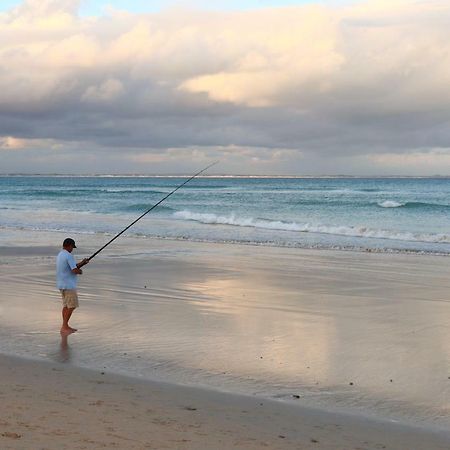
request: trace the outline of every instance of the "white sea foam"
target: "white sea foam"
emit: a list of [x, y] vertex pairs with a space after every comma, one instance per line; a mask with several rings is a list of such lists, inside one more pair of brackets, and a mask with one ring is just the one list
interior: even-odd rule
[[406, 241], [431, 242], [434, 243], [450, 243], [450, 235], [446, 234], [418, 233], [378, 229], [374, 229], [362, 226], [333, 226], [318, 224], [302, 223], [278, 221], [274, 221], [242, 217], [238, 217], [234, 214], [223, 216], [210, 213], [197, 213], [185, 210], [176, 212], [172, 215], [176, 218], [183, 220], [190, 220], [206, 224], [215, 224], [258, 228], [272, 230], [319, 233], [344, 236], [372, 238]]
[[395, 208], [405, 206], [405, 203], [401, 203], [396, 201], [390, 200], [385, 200], [387, 201], [380, 202], [377, 204], [381, 207], [386, 208]]

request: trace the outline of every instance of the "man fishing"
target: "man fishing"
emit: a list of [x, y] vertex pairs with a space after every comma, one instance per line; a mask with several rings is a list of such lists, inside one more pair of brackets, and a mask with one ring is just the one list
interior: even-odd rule
[[57, 284], [57, 288], [61, 291], [63, 305], [62, 314], [63, 323], [60, 331], [67, 334], [77, 331], [75, 328], [70, 327], [68, 322], [71, 317], [73, 312], [79, 305], [77, 291], [77, 276], [83, 273], [81, 268], [89, 262], [89, 259], [84, 259], [77, 264], [72, 254], [73, 249], [76, 248], [75, 241], [71, 238], [66, 238], [63, 243], [63, 248], [57, 256], [56, 266]]
[[68, 322], [74, 310], [79, 306], [76, 288], [77, 284], [77, 276], [83, 273], [81, 268], [102, 251], [132, 226], [160, 204], [182, 187], [218, 162], [216, 161], [189, 178], [170, 192], [126, 227], [88, 258], [83, 259], [81, 262], [77, 264], [72, 254], [73, 249], [76, 248], [75, 241], [70, 238], [66, 238], [63, 243], [63, 250], [60, 251], [57, 257], [57, 287], [60, 289], [63, 301], [63, 308], [62, 312], [63, 322], [61, 329], [61, 333], [72, 333], [78, 330], [69, 326]]

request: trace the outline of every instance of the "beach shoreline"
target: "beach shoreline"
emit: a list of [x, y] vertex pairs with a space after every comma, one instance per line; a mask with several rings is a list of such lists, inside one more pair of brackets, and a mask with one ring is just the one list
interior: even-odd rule
[[78, 368], [65, 364], [33, 361], [2, 355], [0, 361], [1, 396], [3, 405], [0, 422], [0, 442], [3, 449], [64, 449], [99, 448], [160, 449], [164, 448], [195, 449], [263, 448], [278, 449], [374, 449], [445, 450], [450, 442], [450, 434], [385, 421], [373, 420], [290, 405], [278, 402], [147, 380], [140, 380], [100, 371]]
[[[297, 408], [306, 415], [313, 413], [340, 417], [345, 423], [361, 419], [365, 424], [355, 425], [360, 431], [375, 424], [406, 427], [421, 436], [440, 436], [427, 447], [406, 445], [403, 437], [389, 442], [388, 448], [442, 448], [439, 439], [447, 439], [446, 426], [448, 422], [447, 325], [448, 266], [440, 256], [387, 254], [257, 247], [250, 251], [245, 245], [211, 244], [125, 237], [87, 266], [80, 282], [81, 309], [75, 312], [74, 322], [80, 331], [69, 337], [70, 346], [63, 350], [57, 331], [60, 304], [54, 286], [54, 259], [62, 233], [41, 233], [26, 236], [12, 245], [0, 246], [0, 276], [3, 292], [0, 297], [1, 353], [25, 357], [35, 356], [45, 362], [26, 361], [22, 364], [62, 364], [69, 372], [88, 369], [114, 376], [128, 375], [131, 380], [153, 383], [167, 380], [174, 389], [203, 389], [216, 395], [250, 398], [260, 402], [273, 402], [286, 411]], [[96, 250], [98, 236], [74, 235], [78, 245], [76, 260]], [[269, 448], [290, 448], [285, 439], [277, 437]], [[22, 314], [29, 305], [37, 311], [32, 321]], [[334, 447], [325, 440], [321, 448], [350, 448], [354, 441]], [[181, 443], [167, 448], [203, 448]], [[94, 317], [104, 317], [104, 322], [96, 323]], [[374, 443], [362, 448], [380, 448]]]

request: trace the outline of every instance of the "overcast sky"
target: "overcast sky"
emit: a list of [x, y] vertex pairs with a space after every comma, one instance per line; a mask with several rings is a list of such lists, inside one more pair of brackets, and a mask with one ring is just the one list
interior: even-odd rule
[[215, 173], [299, 175], [343, 174], [358, 175], [450, 175], [450, 4], [449, 0], [297, 1], [282, 0], [147, 2], [141, 1], [2, 0], [0, 10], [0, 173], [188, 173], [219, 158]]

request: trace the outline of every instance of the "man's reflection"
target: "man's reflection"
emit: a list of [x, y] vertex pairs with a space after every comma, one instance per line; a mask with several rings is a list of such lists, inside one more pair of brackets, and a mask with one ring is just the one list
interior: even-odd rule
[[68, 342], [68, 338], [70, 334], [71, 333], [61, 333], [61, 339], [59, 357], [60, 362], [66, 363], [65, 362], [70, 362], [70, 354], [71, 352], [70, 347]]

